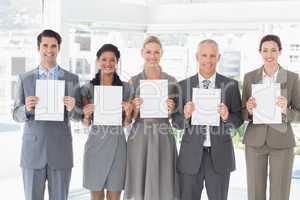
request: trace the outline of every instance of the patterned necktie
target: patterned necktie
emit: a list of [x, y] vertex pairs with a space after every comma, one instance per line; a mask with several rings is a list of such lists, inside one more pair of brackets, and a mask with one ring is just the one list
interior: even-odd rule
[[208, 89], [209, 87], [209, 85], [211, 81], [209, 80], [204, 80], [202, 81], [203, 87], [204, 89]]
[[[203, 80], [202, 83], [204, 89], [208, 89], [209, 88], [209, 84], [212, 82], [209, 80]], [[202, 130], [204, 134], [204, 140], [206, 140], [207, 136], [208, 135], [206, 135], [208, 131], [207, 128], [208, 128], [207, 125], [205, 125], [201, 128], [204, 128]]]

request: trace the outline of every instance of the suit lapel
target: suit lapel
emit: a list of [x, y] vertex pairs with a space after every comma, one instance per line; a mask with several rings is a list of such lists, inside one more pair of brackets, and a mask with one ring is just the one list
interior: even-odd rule
[[287, 95], [287, 90], [286, 90], [288, 78], [287, 75], [287, 71], [283, 68], [280, 66], [279, 65], [278, 75], [277, 73], [276, 83], [279, 83], [280, 85], [281, 91], [281, 95], [287, 97], [285, 98], [289, 97]]
[[[283, 68], [280, 66], [279, 65], [278, 73], [276, 79], [276, 83], [280, 83], [281, 87], [281, 89], [285, 88], [285, 86], [287, 82], [287, 71]], [[263, 70], [264, 70], [263, 66], [257, 70], [256, 73], [253, 78], [253, 83], [256, 84], [262, 84], [263, 82]]]
[[217, 73], [216, 72], [215, 85], [216, 90], [217, 89], [222, 88], [222, 77]]
[[[224, 81], [221, 75], [217, 73], [216, 72], [215, 85], [215, 89], [221, 89], [221, 102], [224, 102], [225, 98], [224, 83]], [[209, 126], [209, 132], [211, 135], [211, 141], [213, 144], [213, 138], [212, 133], [214, 133], [218, 132], [218, 126]]]
[[58, 76], [58, 80], [65, 80], [65, 72], [59, 65]]
[[191, 87], [192, 88], [199, 88], [199, 83], [198, 74], [195, 75], [191, 77], [191, 83], [190, 81]]
[[262, 81], [263, 75], [263, 71], [264, 67], [262, 66], [261, 68], [257, 69], [257, 70], [254, 77], [253, 78], [253, 84], [260, 84], [264, 81]]
[[215, 85], [215, 89], [221, 89], [221, 102], [224, 102], [225, 104], [225, 84], [224, 79], [220, 74], [216, 73]]
[[38, 80], [38, 68], [34, 69], [32, 72], [32, 74], [30, 74], [30, 82], [32, 85], [30, 86], [33, 86], [29, 88], [31, 88], [30, 92], [31, 96], [35, 96], [36, 94], [36, 80]]
[[190, 78], [190, 83], [187, 83], [191, 86], [187, 88], [189, 88], [189, 93], [187, 94], [191, 94], [186, 97], [188, 97], [187, 102], [190, 101], [192, 101], [193, 93], [193, 88], [199, 88], [199, 83], [198, 74], [195, 75]]
[[68, 80], [66, 80], [65, 71], [66, 70], [64, 70], [59, 66], [58, 76], [58, 80], [65, 80], [65, 96], [73, 96], [73, 89], [71, 88], [69, 88], [68, 84]]
[[281, 85], [282, 86], [287, 83], [287, 71], [285, 70], [280, 66], [279, 65], [278, 75], [277, 73], [276, 83], [280, 83]]
[[249, 85], [248, 89], [250, 97], [251, 95], [252, 97], [252, 85], [255, 84], [262, 84], [263, 82], [262, 78], [263, 76], [263, 66], [254, 71], [253, 76], [248, 78], [251, 78], [248, 80], [247, 81], [253, 82]]

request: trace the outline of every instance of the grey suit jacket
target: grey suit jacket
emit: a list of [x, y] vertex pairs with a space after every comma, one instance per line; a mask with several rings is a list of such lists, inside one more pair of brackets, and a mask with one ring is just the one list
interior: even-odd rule
[[[25, 122], [23, 133], [21, 159], [21, 166], [26, 168], [37, 169], [43, 168], [47, 164], [54, 169], [61, 169], [72, 168], [73, 164], [72, 139], [69, 119], [81, 119], [81, 108], [75, 107], [70, 113], [65, 109], [64, 121], [60, 122], [52, 121], [34, 121], [34, 112], [28, 112], [25, 108], [25, 98], [29, 96], [35, 96], [35, 90], [38, 68], [37, 68], [19, 76], [16, 91], [16, 96], [12, 112], [13, 119], [18, 122]], [[77, 89], [79, 92], [79, 85], [78, 76], [71, 73], [61, 68], [60, 67], [58, 79], [61, 80], [65, 80], [65, 96], [75, 96]]]
[[[220, 121], [220, 126], [210, 126], [211, 142], [211, 152], [213, 164], [217, 173], [229, 173], [235, 169], [235, 159], [231, 136], [231, 128], [238, 128], [243, 122], [241, 108], [241, 98], [237, 81], [228, 78], [217, 73], [215, 87], [221, 89], [221, 100], [229, 109], [229, 118], [226, 122]], [[184, 133], [181, 144], [178, 165], [178, 171], [182, 173], [193, 175], [198, 173], [201, 164], [203, 149], [205, 126], [199, 126], [191, 125], [190, 119], [188, 120], [184, 119], [183, 110], [184, 106], [188, 101], [192, 101], [192, 88], [199, 87], [198, 74], [193, 76], [180, 82], [178, 88], [180, 96], [175, 100], [178, 110], [172, 115], [173, 121], [173, 126], [180, 129], [184, 129]]]
[[254, 84], [262, 83], [263, 71], [263, 67], [260, 68], [246, 74], [244, 78], [243, 93], [242, 101], [243, 107], [243, 115], [245, 120], [249, 121], [243, 141], [247, 145], [255, 147], [259, 147], [266, 144], [270, 147], [275, 148], [289, 148], [295, 146], [295, 141], [293, 131], [291, 127], [290, 122], [300, 122], [300, 83], [299, 79], [298, 74], [291, 72], [280, 67], [278, 73], [276, 82], [281, 84], [281, 95], [287, 98], [288, 104], [287, 115], [282, 115], [283, 119], [283, 124], [274, 124], [270, 125], [260, 124], [252, 124], [252, 116], [248, 112], [246, 108], [246, 103], [248, 99], [252, 96], [251, 85]]

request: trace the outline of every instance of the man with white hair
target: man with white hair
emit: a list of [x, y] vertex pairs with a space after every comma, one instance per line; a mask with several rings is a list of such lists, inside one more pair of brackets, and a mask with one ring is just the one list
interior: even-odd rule
[[[208, 39], [199, 43], [196, 57], [198, 64], [198, 74], [179, 82], [179, 95], [176, 101], [178, 112], [173, 115], [173, 125], [177, 128], [184, 129], [184, 134], [182, 139], [177, 168], [179, 173], [181, 197], [182, 200], [200, 200], [204, 182], [209, 200], [226, 200], [227, 198], [230, 174], [231, 171], [235, 170], [235, 160], [233, 147], [230, 133], [232, 128], [238, 128], [243, 122], [241, 110], [241, 98], [237, 81], [226, 77], [216, 72], [217, 63], [220, 61], [220, 55], [217, 43], [213, 40]], [[213, 89], [217, 88], [221, 89], [221, 102], [218, 108], [218, 112], [220, 116], [220, 122], [219, 126], [200, 125], [191, 125], [191, 116], [196, 107], [192, 101], [193, 88]], [[201, 99], [196, 100], [201, 102]]]

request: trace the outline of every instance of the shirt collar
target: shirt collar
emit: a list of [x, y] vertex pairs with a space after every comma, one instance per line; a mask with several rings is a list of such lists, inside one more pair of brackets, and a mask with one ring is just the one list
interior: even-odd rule
[[265, 72], [264, 67], [263, 70], [262, 69], [263, 72], [263, 78], [271, 78], [276, 79], [277, 77], [278, 72], [279, 70], [279, 65], [276, 71], [272, 76], [268, 76]]
[[203, 80], [209, 80], [211, 84], [212, 82], [214, 85], [216, 77], [216, 73], [213, 74], [209, 79], [205, 79], [199, 72], [198, 75], [199, 83], [201, 84]]
[[56, 65], [49, 70], [40, 65], [39, 65], [38, 69], [39, 73], [40, 76], [45, 74], [49, 71], [50, 74], [54, 74], [58, 72], [59, 68], [59, 67], [60, 66]]

